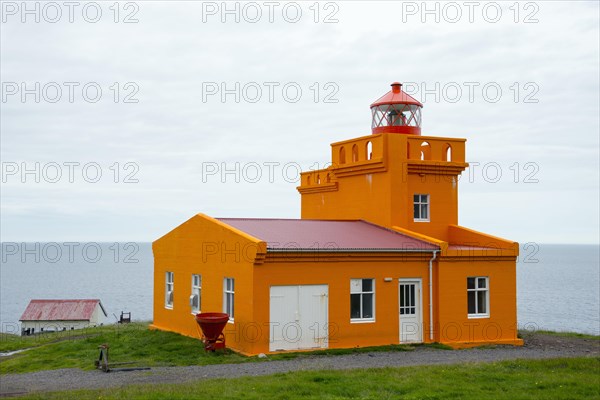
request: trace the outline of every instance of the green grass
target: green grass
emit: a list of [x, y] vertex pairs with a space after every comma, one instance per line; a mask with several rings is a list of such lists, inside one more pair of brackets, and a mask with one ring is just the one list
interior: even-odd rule
[[287, 360], [295, 358], [311, 356], [327, 356], [371, 352], [394, 351], [412, 351], [418, 346], [428, 346], [438, 348], [448, 348], [439, 344], [417, 345], [396, 345], [342, 349], [333, 349], [305, 352], [270, 354], [266, 360], [255, 357], [246, 357], [230, 350], [207, 353], [199, 340], [174, 333], [148, 329], [148, 323], [134, 323], [125, 325], [112, 325], [96, 328], [23, 337], [8, 335], [0, 336], [0, 352], [22, 349], [30, 349], [0, 361], [0, 374], [21, 373], [63, 368], [93, 369], [99, 354], [98, 346], [104, 343], [109, 343], [109, 362], [122, 362], [135, 361], [134, 366], [176, 366], [218, 364], [249, 362], [260, 362], [270, 360]]
[[486, 364], [462, 364], [446, 366], [431, 366], [342, 371], [317, 371], [288, 373], [262, 377], [252, 377], [198, 381], [192, 384], [144, 385], [130, 386], [125, 388], [48, 393], [24, 397], [28, 399], [214, 399], [363, 399], [526, 399], [600, 399], [600, 357], [566, 359], [509, 361]]
[[206, 353], [202, 344], [199, 340], [174, 333], [148, 329], [148, 323], [134, 323], [123, 325], [112, 325], [82, 330], [61, 332], [25, 337], [10, 335], [0, 336], [0, 352], [22, 349], [30, 349], [0, 361], [0, 374], [31, 372], [50, 369], [69, 368], [93, 369], [99, 354], [98, 345], [109, 343], [109, 362], [122, 362], [135, 361], [134, 366], [179, 366], [250, 362], [261, 362], [269, 360], [283, 360], [311, 356], [328, 356], [372, 352], [411, 351], [420, 346], [449, 349], [449, 347], [439, 344], [413, 345], [396, 345], [343, 349], [333, 349], [305, 352], [296, 352], [272, 354], [265, 359], [240, 355], [228, 349], [224, 352]]
[[[120, 362], [135, 361], [134, 366], [178, 366], [252, 362], [258, 362], [270, 360], [282, 360], [310, 356], [330, 356], [369, 352], [411, 351], [418, 347], [425, 346], [440, 349], [451, 349], [443, 344], [409, 345], [393, 345], [374, 347], [343, 349], [332, 349], [308, 352], [294, 352], [269, 355], [267, 359], [260, 359], [256, 357], [246, 357], [229, 350], [223, 352], [205, 353], [201, 341], [174, 333], [148, 329], [148, 323], [133, 323], [124, 325], [116, 325], [24, 337], [4, 334], [0, 336], [0, 352], [29, 348], [30, 349], [0, 361], [0, 374], [31, 372], [50, 369], [69, 368], [93, 369], [99, 353], [98, 346], [105, 343], [110, 344], [109, 362]], [[543, 332], [546, 333], [574, 337], [599, 338], [594, 336], [566, 333]]]
[[[45, 344], [67, 339], [68, 338], [73, 338], [80, 335], [84, 335], [88, 330], [79, 330], [77, 331], [72, 331], [52, 333], [47, 333], [42, 335], [28, 336], [19, 336], [11, 334], [0, 333], [0, 352], [6, 352], [39, 346]], [[106, 329], [104, 328], [94, 328], [97, 329]]]
[[32, 348], [0, 362], [0, 374], [29, 372], [43, 370], [74, 367], [84, 369], [92, 369], [99, 354], [98, 345], [109, 343], [109, 362], [119, 362], [134, 361], [140, 366], [202, 365], [220, 363], [235, 363], [250, 360], [229, 350], [224, 353], [205, 353], [201, 341], [174, 333], [148, 329], [147, 323], [134, 323], [125, 325], [113, 325], [76, 331], [71, 331], [20, 338], [2, 338], [2, 352], [22, 348]]

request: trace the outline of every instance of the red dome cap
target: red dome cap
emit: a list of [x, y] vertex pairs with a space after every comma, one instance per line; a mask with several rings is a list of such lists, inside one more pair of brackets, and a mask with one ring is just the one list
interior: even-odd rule
[[378, 106], [384, 104], [411, 104], [423, 107], [422, 103], [421, 103], [412, 97], [401, 90], [402, 84], [398, 82], [391, 83], [392, 90], [387, 93], [374, 102], [370, 107]]

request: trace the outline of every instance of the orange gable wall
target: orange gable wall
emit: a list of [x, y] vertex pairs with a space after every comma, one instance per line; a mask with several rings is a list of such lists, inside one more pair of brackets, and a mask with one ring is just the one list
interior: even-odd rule
[[[191, 274], [201, 274], [202, 280], [201, 307], [202, 311], [219, 312], [223, 311], [223, 278], [228, 277], [235, 278], [235, 323], [250, 323], [253, 319], [253, 300], [254, 296], [253, 275], [253, 262], [267, 250], [264, 243], [202, 214], [198, 214], [152, 244], [155, 262], [154, 277], [154, 318], [152, 328], [173, 331], [188, 336], [200, 338], [200, 334], [189, 304], [189, 298], [191, 294]], [[166, 309], [165, 304], [165, 271], [174, 272], [174, 294], [173, 309]], [[238, 349], [242, 351], [250, 351], [243, 342]]]

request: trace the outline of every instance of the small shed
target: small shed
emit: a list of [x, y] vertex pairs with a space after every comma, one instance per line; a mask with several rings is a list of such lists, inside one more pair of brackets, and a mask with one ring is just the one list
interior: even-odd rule
[[32, 299], [20, 318], [21, 326], [21, 335], [30, 335], [45, 332], [51, 332], [72, 330], [101, 325], [107, 316], [104, 307], [99, 299]]

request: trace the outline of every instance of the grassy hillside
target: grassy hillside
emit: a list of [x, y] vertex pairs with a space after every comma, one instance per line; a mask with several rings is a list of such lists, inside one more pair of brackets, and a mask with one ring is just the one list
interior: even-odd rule
[[202, 365], [227, 362], [231, 363], [242, 362], [249, 359], [227, 350], [225, 354], [205, 353], [202, 343], [198, 340], [173, 333], [148, 329], [148, 323], [134, 323], [123, 325], [113, 325], [76, 331], [70, 331], [26, 337], [10, 337], [3, 335], [0, 342], [0, 351], [4, 352], [18, 349], [31, 348], [0, 362], [0, 374], [28, 372], [41, 370], [76, 367], [84, 369], [94, 369], [93, 363], [99, 355], [98, 345], [109, 343], [109, 361], [115, 362], [124, 361], [135, 361], [145, 366]]
[[[136, 361], [138, 366], [182, 366], [267, 361], [256, 357], [246, 357], [229, 350], [212, 353], [205, 352], [203, 345], [199, 340], [174, 333], [148, 329], [148, 323], [133, 323], [124, 325], [113, 325], [76, 331], [69, 331], [25, 337], [6, 335], [0, 336], [0, 352], [14, 351], [20, 349], [30, 349], [0, 360], [0, 374], [31, 372], [50, 369], [69, 368], [94, 369], [93, 363], [99, 356], [98, 345], [109, 343], [109, 362]], [[390, 345], [385, 346], [350, 349], [332, 349], [322, 351], [269, 355], [269, 360], [282, 359], [289, 359], [311, 355], [331, 355], [378, 351], [411, 351], [422, 345]], [[424, 346], [449, 349], [448, 347], [440, 344], [432, 344]]]

